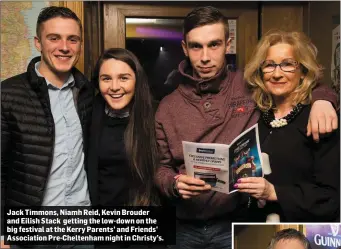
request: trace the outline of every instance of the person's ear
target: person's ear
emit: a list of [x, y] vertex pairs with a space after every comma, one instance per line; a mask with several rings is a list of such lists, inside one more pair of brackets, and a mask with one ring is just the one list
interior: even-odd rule
[[36, 35], [34, 38], [34, 44], [36, 48], [40, 53], [41, 51], [41, 44], [40, 40]]
[[305, 77], [305, 75], [302, 75], [300, 78], [300, 85], [302, 83]]
[[231, 45], [231, 43], [232, 39], [230, 38], [229, 37], [226, 41], [225, 55], [226, 54], [229, 52]]
[[188, 57], [188, 52], [186, 43], [183, 39], [181, 43], [183, 51], [186, 57]]

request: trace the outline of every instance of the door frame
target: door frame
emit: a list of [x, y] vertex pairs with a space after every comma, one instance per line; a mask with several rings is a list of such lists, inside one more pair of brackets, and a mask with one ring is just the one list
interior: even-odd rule
[[[66, 7], [72, 10], [77, 16], [80, 20], [82, 25], [82, 33], [84, 38], [84, 14], [83, 2], [67, 1], [52, 1], [51, 3], [50, 1], [50, 6]], [[77, 69], [83, 73], [84, 73], [84, 39], [82, 41], [81, 51], [78, 61], [75, 66]]]
[[[113, 2], [103, 2], [103, 27], [104, 49], [115, 47], [125, 48], [126, 30], [125, 18], [130, 17], [163, 18], [183, 18], [195, 7], [199, 5], [206, 5], [199, 2], [171, 2], [161, 3], [157, 2], [129, 3], [129, 4]], [[237, 53], [236, 55], [237, 65], [239, 69], [243, 69], [246, 63], [251, 57], [253, 51], [258, 41], [258, 2], [217, 2], [211, 4], [219, 9], [226, 17], [237, 20]]]

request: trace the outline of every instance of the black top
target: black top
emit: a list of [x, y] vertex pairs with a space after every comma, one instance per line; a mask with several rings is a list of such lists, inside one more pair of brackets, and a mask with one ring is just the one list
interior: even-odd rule
[[106, 206], [113, 205], [121, 205], [127, 201], [128, 197], [128, 191], [126, 191], [129, 183], [129, 178], [131, 175], [126, 175], [129, 170], [124, 147], [124, 132], [128, 123], [128, 118], [118, 119], [108, 117], [105, 113], [105, 101], [101, 94], [97, 94], [94, 101], [91, 126], [89, 134], [89, 150], [88, 150], [86, 163], [88, 179], [88, 185], [92, 206], [97, 206], [102, 205]]
[[339, 130], [333, 133], [329, 136], [322, 137], [319, 143], [315, 143], [312, 138], [306, 136], [306, 128], [308, 121], [310, 110], [310, 106], [305, 106], [300, 114], [291, 122], [286, 126], [279, 128], [272, 128], [266, 125], [262, 119], [259, 120], [259, 126], [260, 140], [262, 152], [268, 153], [272, 172], [267, 178], [274, 186], [277, 194], [278, 202], [268, 202], [264, 211], [268, 213], [274, 212], [279, 213], [281, 217], [281, 221], [304, 221], [308, 222], [319, 221], [334, 221], [339, 220], [340, 206], [340, 147]]
[[98, 148], [98, 167], [99, 173], [98, 177], [99, 191], [99, 204], [102, 206], [118, 206], [127, 204], [128, 200], [128, 184], [130, 175], [129, 165], [126, 156], [124, 142], [124, 133], [128, 123], [129, 118], [114, 118], [104, 115], [103, 121], [103, 125]]

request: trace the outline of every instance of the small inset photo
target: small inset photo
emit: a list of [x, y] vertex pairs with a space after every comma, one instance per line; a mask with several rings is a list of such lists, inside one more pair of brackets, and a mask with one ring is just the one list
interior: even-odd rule
[[233, 234], [233, 249], [341, 249], [341, 223], [322, 223], [290, 224], [286, 223], [280, 224], [268, 224], [264, 223], [260, 224], [233, 224], [232, 232]]

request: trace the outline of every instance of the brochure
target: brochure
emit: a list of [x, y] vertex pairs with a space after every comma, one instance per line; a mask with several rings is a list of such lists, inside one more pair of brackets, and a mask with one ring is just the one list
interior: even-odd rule
[[228, 194], [237, 191], [233, 186], [239, 178], [246, 177], [263, 177], [262, 165], [263, 165], [259, 141], [258, 124], [257, 124], [246, 130], [233, 140], [230, 145], [211, 143], [197, 143], [184, 141], [182, 142], [183, 146], [184, 158], [187, 175], [204, 180], [204, 181], [212, 186], [212, 190]]

